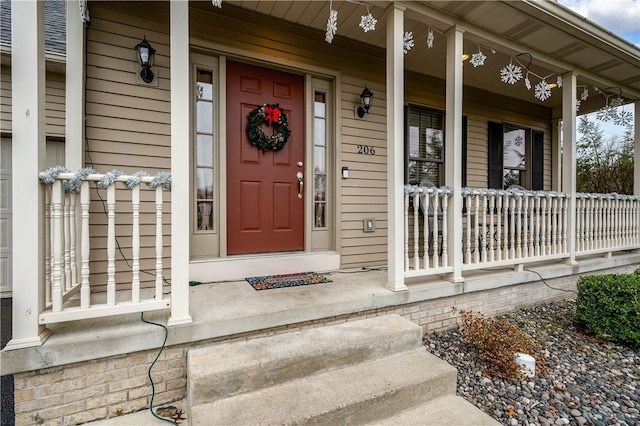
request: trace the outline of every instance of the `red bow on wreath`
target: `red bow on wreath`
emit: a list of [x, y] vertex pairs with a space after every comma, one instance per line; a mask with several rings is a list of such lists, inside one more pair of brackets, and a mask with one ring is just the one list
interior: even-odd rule
[[279, 122], [281, 112], [279, 108], [275, 107], [276, 108], [272, 108], [268, 106], [265, 106], [266, 120], [267, 120], [269, 125], [271, 126], [274, 122], [277, 123]]

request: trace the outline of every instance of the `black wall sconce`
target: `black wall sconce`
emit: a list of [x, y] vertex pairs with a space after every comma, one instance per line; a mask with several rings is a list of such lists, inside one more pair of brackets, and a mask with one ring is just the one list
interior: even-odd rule
[[150, 45], [145, 36], [141, 42], [133, 48], [137, 51], [138, 62], [141, 67], [139, 74], [142, 81], [148, 84], [153, 82], [154, 78], [154, 74], [151, 68], [153, 66], [155, 55], [156, 50]]
[[365, 85], [365, 87], [360, 96], [362, 105], [357, 108], [357, 114], [359, 118], [363, 118], [366, 113], [368, 113], [373, 101], [373, 93]]

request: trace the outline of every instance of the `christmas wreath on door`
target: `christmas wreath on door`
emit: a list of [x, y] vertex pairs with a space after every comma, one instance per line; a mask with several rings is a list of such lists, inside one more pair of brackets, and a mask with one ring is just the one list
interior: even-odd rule
[[[279, 108], [279, 104], [264, 104], [253, 109], [249, 114], [248, 133], [248, 137], [252, 144], [265, 152], [270, 150], [277, 151], [282, 149], [286, 144], [291, 132], [288, 126], [287, 117], [285, 113]], [[263, 129], [263, 123], [272, 129], [272, 134], [268, 135]]]

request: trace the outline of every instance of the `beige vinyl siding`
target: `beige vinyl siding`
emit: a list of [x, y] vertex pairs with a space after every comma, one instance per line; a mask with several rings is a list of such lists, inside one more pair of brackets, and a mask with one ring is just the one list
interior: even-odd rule
[[[65, 77], [63, 74], [46, 71], [45, 92], [45, 135], [52, 137], [64, 137], [65, 133]], [[12, 134], [12, 124], [11, 120], [12, 108], [12, 88], [11, 67], [3, 65], [0, 69], [0, 132], [5, 135]]]
[[[487, 150], [488, 124], [489, 120], [519, 125], [544, 132], [544, 190], [551, 190], [551, 109], [473, 88], [465, 87], [463, 102], [463, 115], [467, 116], [467, 187], [487, 188], [488, 154]], [[406, 101], [445, 112], [445, 92], [443, 80], [407, 72], [406, 81]]]
[[[146, 14], [139, 4], [100, 2], [91, 5], [91, 21], [87, 34], [87, 90], [86, 94], [87, 134], [85, 164], [103, 173], [116, 168], [128, 174], [144, 169], [151, 174], [170, 170], [170, 102], [168, 13], [157, 14], [151, 9]], [[132, 247], [132, 215], [130, 199], [131, 193], [119, 185], [117, 195], [116, 233], [120, 249], [116, 249], [116, 281], [125, 289], [131, 281]], [[106, 217], [100, 197], [106, 199], [106, 190], [93, 190], [92, 195], [91, 257], [92, 285], [99, 288], [106, 284], [107, 251], [106, 246]], [[140, 245], [141, 251], [140, 268], [155, 275], [155, 192], [141, 189]], [[137, 85], [136, 72], [136, 54], [134, 47], [145, 35], [156, 50], [154, 70], [157, 76], [157, 86]], [[170, 277], [170, 192], [164, 191], [163, 233], [164, 277]], [[153, 275], [143, 273], [139, 276], [144, 286], [153, 286], [155, 279]]]

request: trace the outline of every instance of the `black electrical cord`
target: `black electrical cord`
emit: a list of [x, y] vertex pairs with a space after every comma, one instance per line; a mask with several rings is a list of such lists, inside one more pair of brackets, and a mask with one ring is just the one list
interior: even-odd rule
[[178, 425], [178, 423], [172, 419], [159, 416], [153, 411], [153, 403], [155, 396], [155, 385], [151, 375], [151, 371], [153, 367], [159, 358], [164, 349], [165, 348], [168, 336], [168, 330], [166, 326], [162, 324], [149, 321], [144, 319], [144, 311], [141, 314], [141, 319], [143, 322], [161, 327], [164, 331], [164, 339], [160, 350], [154, 360], [149, 367], [148, 372], [148, 377], [151, 383], [152, 391], [151, 398], [149, 404], [149, 409], [152, 415], [156, 418], [163, 421], [170, 423], [174, 425]]
[[549, 288], [553, 290], [567, 292], [576, 293], [574, 294], [578, 295], [578, 292], [574, 290], [557, 288], [552, 286], [547, 283], [541, 275], [541, 274], [534, 270], [530, 269], [523, 268], [524, 271], [532, 272], [538, 275], [538, 276], [543, 283]]

